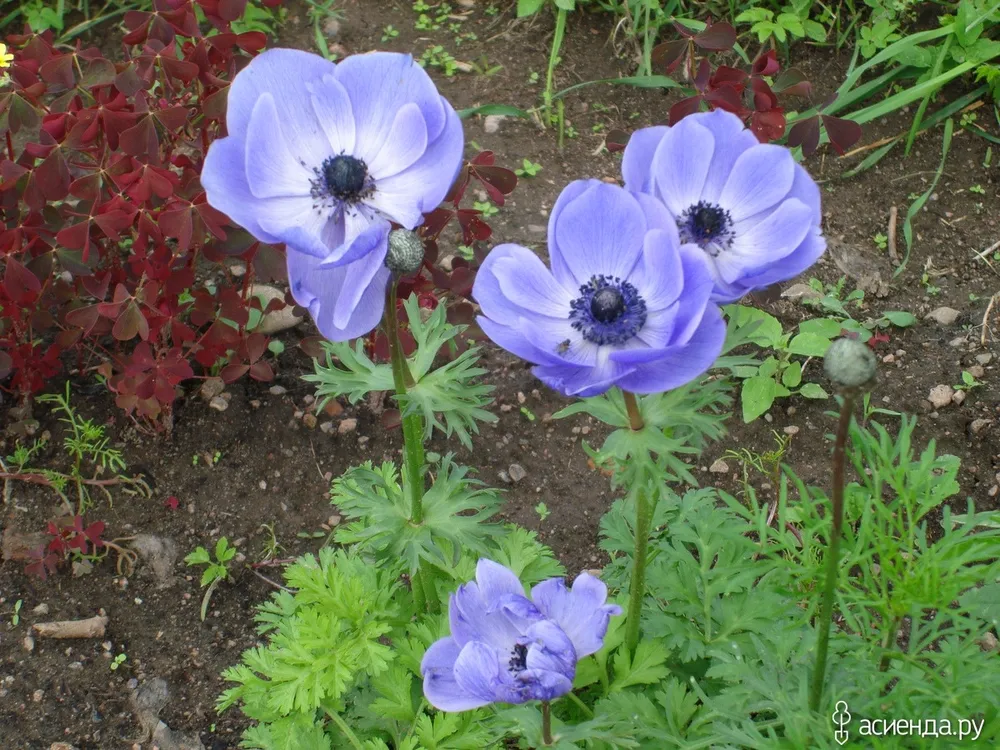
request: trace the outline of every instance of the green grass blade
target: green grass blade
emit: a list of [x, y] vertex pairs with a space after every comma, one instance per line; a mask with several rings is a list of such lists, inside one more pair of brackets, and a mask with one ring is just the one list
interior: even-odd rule
[[598, 79], [577, 84], [562, 90], [553, 95], [553, 99], [560, 99], [565, 95], [581, 88], [597, 84], [629, 85], [638, 88], [658, 88], [662, 89], [677, 88], [681, 85], [668, 76], [660, 75], [653, 75], [649, 76], [635, 76], [619, 78]]
[[906, 249], [904, 258], [894, 272], [893, 277], [897, 277], [905, 269], [911, 254], [913, 239], [912, 219], [923, 207], [934, 191], [943, 173], [946, 160], [951, 144], [954, 126], [954, 120], [948, 119], [945, 124], [941, 160], [932, 182], [926, 191], [916, 200], [912, 203], [907, 212], [903, 226], [903, 235]]
[[[904, 152], [905, 157], [909, 155], [914, 141], [920, 128], [921, 122], [932, 97], [935, 92], [931, 90], [922, 100], [918, 108], [909, 132]], [[932, 79], [938, 77], [954, 37], [948, 37], [941, 46], [940, 52], [935, 62], [931, 75]]]
[[847, 172], [842, 175], [842, 178], [849, 179], [874, 166], [878, 163], [900, 142], [901, 136], [896, 138], [869, 154], [863, 161]]
[[481, 115], [485, 116], [490, 115], [496, 115], [511, 116], [521, 118], [531, 119], [531, 115], [526, 111], [510, 105], [496, 104], [487, 104], [476, 107], [463, 109], [456, 112], [461, 119], [466, 119], [472, 116]]
[[951, 80], [965, 74], [977, 67], [976, 63], [966, 62], [942, 74], [922, 83], [904, 90], [880, 102], [848, 115], [847, 118], [861, 124], [877, 119], [936, 92]]

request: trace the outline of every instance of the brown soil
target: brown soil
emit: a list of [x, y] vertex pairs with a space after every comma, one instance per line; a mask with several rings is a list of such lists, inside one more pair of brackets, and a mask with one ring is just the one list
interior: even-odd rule
[[[287, 335], [276, 384], [241, 382], [229, 388], [229, 408], [220, 414], [198, 397], [196, 382], [179, 406], [173, 436], [153, 439], [134, 432], [107, 395], [77, 385], [75, 402], [84, 416], [106, 422], [132, 468], [141, 467], [155, 485], [151, 500], [116, 494], [113, 508], [103, 504], [91, 514], [108, 522], [108, 536], [151, 534], [175, 541], [179, 554], [163, 586], [144, 563], [129, 577], [117, 574], [111, 559], [82, 579], [62, 573], [43, 581], [23, 575], [23, 561], [0, 564], [0, 614], [24, 600], [18, 627], [0, 626], [0, 750], [43, 748], [62, 740], [81, 748], [116, 748], [141, 734], [128, 703], [128, 680], [163, 677], [171, 689], [162, 717], [172, 728], [198, 732], [207, 748], [235, 748], [245, 721], [236, 710], [217, 717], [212, 706], [223, 685], [218, 673], [256, 641], [252, 608], [274, 589], [241, 565], [236, 581], [215, 591], [206, 623], [199, 620], [201, 590], [180, 559], [198, 545], [211, 546], [221, 535], [237, 541], [248, 562], [261, 559], [271, 523], [286, 558], [317, 548], [323, 539], [296, 536], [323, 529], [334, 510], [327, 501], [328, 478], [364, 460], [397, 459], [400, 433], [386, 433], [367, 405], [346, 406], [328, 433], [305, 426], [300, 416], [311, 390], [299, 377], [312, 368], [294, 344], [312, 331], [305, 325]], [[892, 267], [871, 239], [885, 229], [892, 204], [905, 213], [910, 193], [924, 191], [940, 159], [941, 130], [922, 136], [908, 159], [897, 152], [856, 180], [836, 179], [850, 165], [828, 153], [806, 164], [824, 184], [826, 231], [853, 265], [877, 271], [888, 285], [884, 299], [870, 293], [866, 315], [899, 308], [920, 316], [943, 304], [963, 312], [950, 328], [924, 320], [878, 348], [896, 362], [884, 365], [872, 402], [887, 408], [923, 415], [917, 438], [963, 458], [961, 511], [967, 494], [980, 509], [997, 508], [996, 475], [1000, 468], [1000, 426], [994, 424], [972, 437], [969, 427], [974, 419], [998, 419], [995, 361], [964, 403], [932, 413], [926, 395], [935, 384], [956, 384], [977, 354], [989, 352], [996, 324], [987, 333], [987, 348], [978, 347], [987, 300], [1000, 286], [994, 267], [973, 257], [998, 238], [997, 218], [975, 204], [996, 205], [997, 167], [983, 168], [987, 142], [959, 129], [935, 198], [915, 221], [916, 243], [905, 274], [892, 281]], [[523, 362], [487, 346], [485, 363], [496, 386], [498, 424], [485, 427], [473, 455], [454, 444], [434, 446], [477, 468], [483, 481], [506, 489], [504, 517], [538, 531], [572, 572], [602, 563], [596, 544], [598, 520], [613, 500], [605, 478], [589, 470], [580, 440], [600, 441], [600, 430], [583, 416], [557, 422], [546, 418], [567, 402], [539, 386]], [[416, 31], [410, 1], [345, 0], [337, 41], [348, 54], [378, 48], [421, 54], [431, 44], [441, 44], [459, 60], [502, 69], [490, 76], [461, 72], [450, 80], [431, 70], [443, 94], [459, 108], [488, 103], [512, 104], [528, 109], [538, 102], [546, 65], [552, 20], [515, 21], [508, 2], [498, 16], [487, 15], [488, 2], [476, 2], [460, 28], [479, 37], [456, 48], [452, 33]], [[579, 135], [558, 151], [555, 134], [526, 121], [506, 119], [496, 134], [485, 134], [481, 119], [466, 122], [466, 140], [497, 152], [497, 163], [514, 168], [525, 157], [544, 166], [537, 177], [523, 180], [493, 222], [496, 242], [517, 242], [544, 250], [546, 216], [562, 186], [574, 178], [616, 178], [619, 157], [596, 152], [604, 137], [593, 126], [632, 128], [664, 119], [670, 101], [658, 92], [600, 85], [567, 97], [567, 117]], [[736, 461], [727, 474], [709, 474], [705, 468], [731, 448], [771, 448], [771, 430], [799, 427], [785, 460], [809, 483], [825, 484], [830, 404], [790, 399], [750, 426], [731, 419], [729, 438], [710, 448], [698, 463], [705, 479], [737, 492]], [[632, 73], [631, 53], [619, 57], [610, 41], [609, 16], [573, 13], [557, 76], [558, 87]], [[110, 618], [106, 638], [113, 653], [127, 652], [127, 661], [114, 672], [102, 641], [38, 641], [30, 653], [22, 643], [34, 621], [91, 617], [103, 609]], [[59, 510], [54, 495], [38, 487], [12, 482], [2, 525], [9, 531], [36, 531]], [[809, 73], [822, 99], [839, 84], [845, 61], [830, 53], [799, 49], [797, 63]], [[280, 43], [312, 50], [312, 26], [302, 5], [292, 4]], [[789, 299], [757, 302], [789, 326], [814, 314]], [[865, 134], [865, 143], [909, 128], [906, 114], [876, 123]], [[36, 415], [58, 444], [63, 434], [57, 419], [39, 405]], [[932, 278], [940, 292], [930, 297], [919, 282], [926, 263], [944, 274]], [[830, 254], [813, 271], [830, 283], [842, 274]], [[526, 470], [526, 479], [510, 485], [499, 474], [515, 462]], [[56, 467], [63, 459], [54, 446], [40, 460]], [[341, 435], [337, 428], [347, 418], [357, 419], [356, 429]], [[551, 513], [543, 522], [533, 508], [543, 500]], [[532, 423], [520, 411], [519, 394], [537, 419]], [[400, 35], [382, 43], [383, 28], [391, 24]], [[279, 396], [268, 390], [273, 384], [288, 389]], [[180, 502], [175, 510], [164, 503], [172, 496]], [[986, 195], [965, 190], [978, 183]], [[279, 568], [264, 574], [279, 579]]]

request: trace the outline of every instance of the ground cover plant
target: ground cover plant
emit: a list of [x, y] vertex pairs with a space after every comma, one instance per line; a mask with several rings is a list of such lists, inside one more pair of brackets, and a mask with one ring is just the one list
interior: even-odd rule
[[[3, 451], [4, 557], [19, 588], [0, 597], [11, 632], [44, 615], [28, 593], [98, 575], [107, 556], [117, 559], [110, 636], [68, 669], [112, 674], [152, 742], [257, 748], [670, 747], [910, 747], [923, 742], [990, 744], [1000, 740], [996, 635], [999, 576], [996, 496], [961, 484], [986, 458], [941, 448], [955, 436], [929, 422], [987, 391], [991, 358], [970, 347], [920, 419], [876, 404], [905, 354], [889, 346], [933, 325], [962, 325], [959, 310], [882, 304], [880, 284], [844, 268], [825, 160], [862, 147], [854, 176], [939, 126], [944, 139], [902, 219], [903, 256], [896, 245], [896, 210], [882, 242], [862, 236], [869, 254], [884, 250], [883, 284], [902, 274], [945, 286], [929, 256], [914, 270], [926, 225], [921, 209], [938, 201], [953, 137], [985, 146], [993, 134], [966, 116], [995, 108], [973, 75], [991, 54], [993, 9], [960, 4], [942, 25], [870, 48], [862, 31], [828, 102], [784, 62], [790, 41], [840, 27], [801, 5], [749, 20], [680, 19], [657, 3], [519, 3], [509, 16], [554, 12], [547, 78], [535, 111], [458, 95], [452, 77], [499, 75], [484, 56], [469, 73], [427, 56], [335, 42], [352, 8], [316, 2], [280, 11], [201, 0], [136, 6], [121, 15], [125, 59], [57, 35], [101, 15], [81, 6], [39, 32], [12, 35], [5, 46], [2, 293], [8, 450]], [[558, 163], [586, 109], [573, 105], [582, 87], [554, 88], [584, 10], [619, 12], [640, 43], [640, 65], [599, 91], [662, 88], [674, 98], [590, 131], [601, 171]], [[198, 719], [176, 712], [117, 613], [150, 600], [177, 610], [156, 625], [175, 638], [190, 629], [190, 662], [220, 674], [201, 691]], [[177, 445], [189, 482], [163, 472], [146, 445], [112, 442], [122, 432], [176, 446], [192, 403], [218, 413], [241, 408], [237, 388], [247, 395], [241, 444], [210, 428], [198, 448]], [[469, 5], [408, 4], [372, 33], [388, 47], [414, 30], [473, 45]], [[497, 155], [476, 142], [499, 127], [527, 127], [533, 115], [553, 152]], [[24, 495], [62, 509], [18, 558], [10, 523], [23, 511]], [[267, 40], [298, 8], [303, 32], [318, 54]], [[27, 634], [3, 663], [71, 656], [42, 642]], [[301, 437], [276, 439], [253, 410], [276, 416], [283, 400]], [[917, 118], [861, 141], [862, 127], [912, 104]], [[263, 331], [283, 309], [306, 321], [303, 336]], [[94, 421], [86, 401], [111, 394], [120, 424]], [[810, 414], [811, 435], [769, 426], [799, 409]], [[742, 478], [717, 457], [733, 432], [757, 429], [723, 457], [743, 465]], [[986, 342], [994, 297], [958, 287], [986, 311], [980, 334]], [[575, 437], [559, 456], [542, 441], [557, 430]], [[779, 285], [798, 306], [760, 309]], [[100, 717], [79, 746], [111, 742]], [[964, 73], [966, 89], [944, 102], [935, 93]], [[498, 447], [518, 443], [524, 459], [495, 463]], [[928, 73], [898, 52], [939, 56]], [[578, 555], [557, 541], [582, 523]], [[564, 482], [564, 500], [542, 494], [545, 481]], [[814, 446], [809, 464], [790, 461], [805, 440]], [[772, 48], [747, 56], [752, 38]], [[779, 93], [806, 102], [797, 112]]]

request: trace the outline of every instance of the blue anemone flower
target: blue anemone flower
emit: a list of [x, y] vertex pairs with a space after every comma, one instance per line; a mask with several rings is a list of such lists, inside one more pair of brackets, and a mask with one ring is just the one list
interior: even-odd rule
[[722, 110], [690, 115], [672, 127], [657, 126], [634, 132], [623, 154], [622, 172], [626, 190], [656, 196], [665, 204], [678, 224], [682, 241], [697, 244], [709, 260], [715, 282], [714, 301], [733, 302], [751, 291], [797, 276], [815, 263], [827, 247], [821, 232], [820, 189], [785, 147], [760, 143], [737, 116]]
[[388, 235], [393, 224], [412, 230], [444, 199], [460, 168], [464, 143], [461, 122], [451, 105], [440, 95], [424, 70], [408, 55], [381, 52], [352, 56], [336, 64], [319, 56], [296, 50], [272, 49], [256, 57], [231, 83], [226, 120], [228, 136], [214, 141], [207, 154], [201, 178], [209, 203], [264, 243], [286, 243], [290, 286], [297, 303], [309, 309], [321, 333], [330, 340], [346, 340], [368, 333], [381, 319], [390, 272], [385, 265]]
[[601, 649], [611, 615], [621, 615], [621, 607], [606, 604], [607, 588], [600, 580], [583, 572], [569, 588], [557, 577], [539, 583], [531, 590], [531, 599], [525, 597], [523, 585], [510, 569], [484, 558], [477, 564], [476, 581], [461, 586], [449, 599], [449, 619], [451, 635], [432, 644], [421, 662], [425, 696], [430, 704], [443, 711], [464, 711], [496, 702], [518, 704], [533, 700], [550, 701], [571, 691], [578, 660]]
[[492, 250], [477, 275], [472, 294], [482, 310], [478, 325], [496, 344], [536, 365], [532, 372], [548, 386], [566, 395], [595, 396], [616, 385], [634, 393], [661, 392], [685, 384], [707, 370], [721, 352], [726, 328], [719, 309], [708, 300], [713, 289], [713, 279], [704, 253], [694, 244], [682, 244], [677, 227], [662, 203], [645, 194], [632, 194], [614, 185], [591, 180], [571, 182], [558, 197], [549, 219], [548, 238], [551, 272], [531, 250], [509, 243]]

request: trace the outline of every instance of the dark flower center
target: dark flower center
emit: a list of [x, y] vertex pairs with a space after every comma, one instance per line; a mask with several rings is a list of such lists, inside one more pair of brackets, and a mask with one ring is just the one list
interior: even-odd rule
[[509, 671], [515, 674], [518, 674], [526, 669], [527, 646], [520, 644], [516, 644], [513, 649], [511, 657], [508, 664]]
[[364, 161], [352, 156], [342, 154], [325, 160], [322, 166], [322, 177], [328, 192], [341, 200], [353, 200], [360, 196], [364, 189], [367, 176], [367, 166]]
[[635, 336], [645, 323], [647, 315], [646, 304], [633, 285], [616, 277], [597, 275], [580, 287], [580, 296], [571, 303], [570, 319], [574, 329], [579, 330], [585, 340], [599, 345], [622, 344]]
[[731, 247], [733, 236], [733, 223], [729, 212], [717, 204], [701, 201], [682, 212], [678, 220], [681, 241], [685, 243], [696, 243], [713, 257]]

